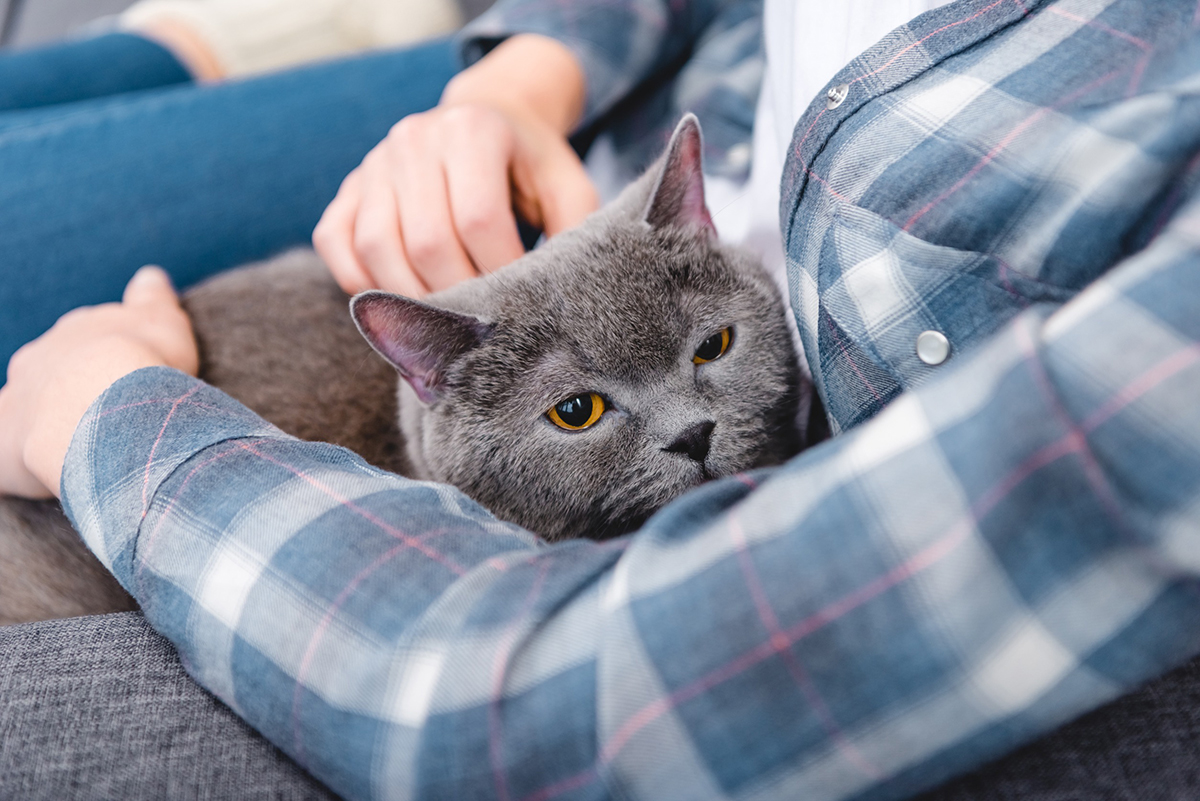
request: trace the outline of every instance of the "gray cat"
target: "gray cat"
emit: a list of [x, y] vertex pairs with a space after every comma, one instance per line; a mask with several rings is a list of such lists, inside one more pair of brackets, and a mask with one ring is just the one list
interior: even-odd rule
[[[416, 301], [379, 291], [355, 296], [347, 317], [344, 297], [314, 255], [300, 252], [217, 277], [185, 294], [201, 349], [201, 375], [292, 435], [346, 445], [376, 465], [416, 478], [452, 483], [495, 513], [552, 540], [574, 537], [607, 538], [633, 530], [668, 501], [709, 479], [784, 461], [802, 445], [795, 421], [803, 384], [777, 290], [753, 256], [719, 244], [703, 196], [699, 123], [690, 115], [680, 123], [662, 160], [609, 206], [498, 272]], [[0, 623], [129, 608], [134, 604], [88, 554], [54, 505], [0, 498]]]

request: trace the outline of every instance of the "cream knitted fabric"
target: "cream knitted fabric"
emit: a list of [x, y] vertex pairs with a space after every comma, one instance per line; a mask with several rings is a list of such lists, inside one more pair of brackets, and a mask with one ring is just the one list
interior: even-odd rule
[[379, 48], [397, 46], [451, 31], [461, 23], [459, 7], [455, 0], [140, 0], [121, 15], [119, 25], [123, 30], [144, 30], [160, 20], [185, 26], [206, 43], [228, 77], [271, 71], [303, 63]]

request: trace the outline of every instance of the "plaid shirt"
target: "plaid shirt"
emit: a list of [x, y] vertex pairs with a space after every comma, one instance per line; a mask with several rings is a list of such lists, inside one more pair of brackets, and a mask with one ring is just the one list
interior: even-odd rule
[[[797, 126], [781, 199], [795, 310], [824, 399], [842, 433], [781, 467], [711, 483], [669, 505], [636, 534], [614, 541], [547, 544], [491, 516], [454, 489], [386, 475], [339, 448], [289, 439], [217, 391], [169, 369], [140, 370], [111, 386], [79, 425], [63, 473], [64, 505], [87, 541], [177, 647], [190, 673], [333, 789], [351, 798], [537, 799], [576, 798], [899, 798], [995, 756], [1181, 662], [1200, 649], [1200, 158], [1200, 36], [1192, 0], [961, 0], [915, 20], [845, 68], [846, 102], [830, 109], [822, 97]], [[913, 355], [920, 330], [943, 331], [952, 355], [934, 368]]]

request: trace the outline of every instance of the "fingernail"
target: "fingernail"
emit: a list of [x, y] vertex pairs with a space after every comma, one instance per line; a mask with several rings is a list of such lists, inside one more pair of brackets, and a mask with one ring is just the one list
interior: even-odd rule
[[139, 284], [154, 280], [158, 280], [160, 276], [165, 276], [164, 270], [156, 265], [145, 265], [137, 270], [129, 282], [132, 284]]

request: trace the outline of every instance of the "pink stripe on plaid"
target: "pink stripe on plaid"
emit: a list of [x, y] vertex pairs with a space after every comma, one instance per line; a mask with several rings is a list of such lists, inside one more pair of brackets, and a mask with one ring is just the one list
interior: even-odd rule
[[850, 762], [869, 777], [876, 780], [882, 777], [881, 771], [866, 758], [843, 731], [806, 670], [792, 652], [763, 588], [747, 548], [747, 541], [739, 519], [736, 513], [731, 513], [729, 519], [729, 529], [744, 579], [753, 599], [759, 618], [768, 632], [772, 644], [791, 675], [817, 716], [826, 732]]
[[1131, 97], [1135, 95], [1140, 85], [1142, 78], [1153, 54], [1147, 51], [1135, 66], [1126, 90], [1126, 98]]
[[[799, 160], [802, 147], [813, 129], [826, 112], [827, 109], [822, 109], [815, 117], [803, 136], [797, 142], [793, 149], [795, 157]], [[812, 175], [812, 174], [806, 167], [805, 171]]]
[[[158, 536], [163, 524], [169, 517], [179, 499], [192, 479], [200, 470], [217, 461], [236, 452], [231, 450], [227, 450], [216, 454], [194, 466], [188, 473], [178, 489], [168, 502], [159, 517], [155, 526], [147, 538], [144, 547], [136, 549], [138, 556], [134, 569], [134, 582], [144, 590], [142, 583], [142, 576], [146, 565], [151, 562]], [[138, 594], [144, 595], [144, 591]]]
[[488, 709], [489, 745], [489, 757], [497, 796], [503, 801], [509, 801], [510, 797], [503, 762], [503, 735], [500, 717], [500, 708], [503, 698], [504, 681], [508, 665], [521, 621], [526, 617], [540, 593], [550, 566], [550, 559], [541, 561], [538, 573], [511, 625], [506, 630], [494, 658], [493, 669], [492, 695]]
[[836, 199], [845, 203], [852, 202], [846, 197], [833, 188], [831, 184], [808, 167], [801, 168], [813, 179], [823, 186], [828, 193]]
[[751, 477], [742, 473], [732, 475], [732, 477], [752, 490], [757, 489], [758, 485]]
[[853, 84], [875, 75], [891, 66], [896, 61], [908, 52], [935, 36], [952, 28], [971, 22], [1008, 1], [1009, 0], [997, 0], [970, 16], [945, 25], [935, 30], [898, 51], [894, 56], [878, 68], [855, 78], [849, 83]]
[[1082, 464], [1084, 474], [1092, 490], [1112, 522], [1119, 528], [1125, 528], [1119, 502], [1088, 443], [1085, 434], [1065, 408], [1046, 371], [1043, 361], [1037, 357], [1035, 340], [1028, 326], [1017, 328], [1018, 343], [1029, 365], [1039, 389], [1059, 423], [1068, 430], [1072, 443], [1076, 445]]
[[951, 187], [935, 198], [910, 218], [901, 228], [908, 233], [914, 224], [934, 208], [955, 194], [983, 169], [1003, 152], [1028, 128], [1048, 113], [1059, 109], [1099, 87], [1116, 77], [1122, 70], [1116, 69], [1065, 97], [1053, 105], [1040, 108], [1023, 120], [1007, 134], [970, 170]]
[[1014, 298], [1023, 309], [1028, 307], [1030, 303], [1026, 297], [1015, 290], [1011, 282], [1010, 275], [1016, 271], [1004, 260], [997, 256], [993, 256], [1000, 268], [999, 277], [1002, 288]]
[[956, 193], [1007, 148], [1027, 129], [1050, 111], [1047, 106], [1039, 109], [1023, 120], [1014, 128], [965, 174], [953, 185], [928, 203], [908, 220], [902, 227], [905, 232], [909, 232], [913, 225], [934, 208]]
[[827, 313], [824, 317], [826, 324], [836, 341], [840, 355], [852, 369], [870, 393], [876, 403], [882, 402], [882, 398], [878, 392], [850, 355], [846, 342], [838, 332], [837, 327], [832, 320], [832, 316]]
[[778, 653], [778, 649], [785, 644], [789, 647], [805, 637], [861, 606], [868, 601], [937, 563], [964, 541], [971, 529], [971, 521], [967, 520], [955, 526], [945, 535], [890, 571], [806, 618], [783, 632], [783, 639], [769, 640], [674, 692], [647, 705], [629, 718], [609, 739], [601, 749], [596, 765], [526, 797], [523, 801], [544, 801], [586, 783], [585, 777], [598, 777], [601, 768], [611, 763], [638, 732], [670, 710], [724, 682]]
[[303, 655], [296, 675], [291, 716], [295, 759], [303, 767], [308, 768], [300, 723], [302, 694], [306, 675], [319, 643], [339, 610], [361, 582], [396, 555], [409, 547], [404, 543], [398, 543], [370, 563], [354, 576], [335, 598], [315, 628]]
[[142, 491], [142, 509], [141, 518], [144, 519], [148, 510], [148, 491], [150, 479], [150, 474], [156, 452], [164, 436], [171, 419], [181, 403], [199, 390], [204, 385], [198, 383], [175, 401], [165, 417], [159, 432], [151, 447], [145, 467]]
[[[118, 412], [147, 405], [178, 402], [179, 398], [158, 398], [126, 404], [106, 409], [94, 415], [93, 420], [98, 420]], [[197, 401], [188, 401], [180, 405], [208, 409], [232, 416], [232, 410]]]
[[[920, 39], [902, 48], [880, 67], [851, 79], [848, 85], [852, 85], [875, 75], [887, 69], [905, 54], [937, 35], [955, 27], [971, 22], [1006, 2], [1008, 0], [998, 0], [968, 17], [963, 18], [943, 26], [931, 32]], [[822, 109], [809, 125], [804, 134], [793, 147], [793, 152], [798, 162], [800, 158], [800, 150], [815, 126], [824, 115], [828, 109]], [[826, 189], [838, 199], [846, 202], [845, 198], [838, 194], [829, 184], [814, 173], [807, 167], [803, 167], [805, 173], [822, 183]], [[1015, 0], [1024, 14], [1029, 15], [1019, 0]]]
[[[545, 801], [595, 779], [603, 767], [612, 762], [637, 733], [670, 710], [720, 684], [843, 616], [890, 589], [938, 563], [967, 539], [977, 523], [1018, 486], [1043, 467], [1067, 455], [1080, 452], [1085, 446], [1081, 432], [1071, 431], [1058, 440], [1040, 449], [1002, 479], [972, 505], [970, 512], [944, 535], [900, 565], [857, 590], [841, 598], [756, 647], [680, 689], [645, 706], [629, 718], [602, 747], [596, 764], [589, 769], [528, 796], [524, 801]], [[1161, 382], [1200, 361], [1200, 343], [1182, 350], [1147, 371], [1117, 393], [1082, 425], [1083, 430], [1091, 430]]]
[[1093, 19], [1089, 19], [1061, 9], [1055, 6], [1051, 6], [1046, 9], [1047, 12], [1102, 31], [1131, 44], [1147, 52], [1151, 51], [1152, 47], [1150, 43], [1140, 38], [1097, 21]]
[[336, 501], [342, 506], [356, 515], [361, 517], [410, 547], [442, 565], [457, 575], [462, 575], [467, 571], [453, 560], [439, 552], [425, 545], [421, 538], [413, 537], [382, 520], [372, 513], [364, 509], [323, 483], [295, 467], [272, 457], [243, 442], [238, 442], [238, 446], [243, 450], [284, 469]]
[[1182, 349], [1149, 369], [1111, 398], [1086, 419], [1081, 425], [1082, 430], [1089, 433], [1166, 380], [1200, 361], [1200, 342]]

